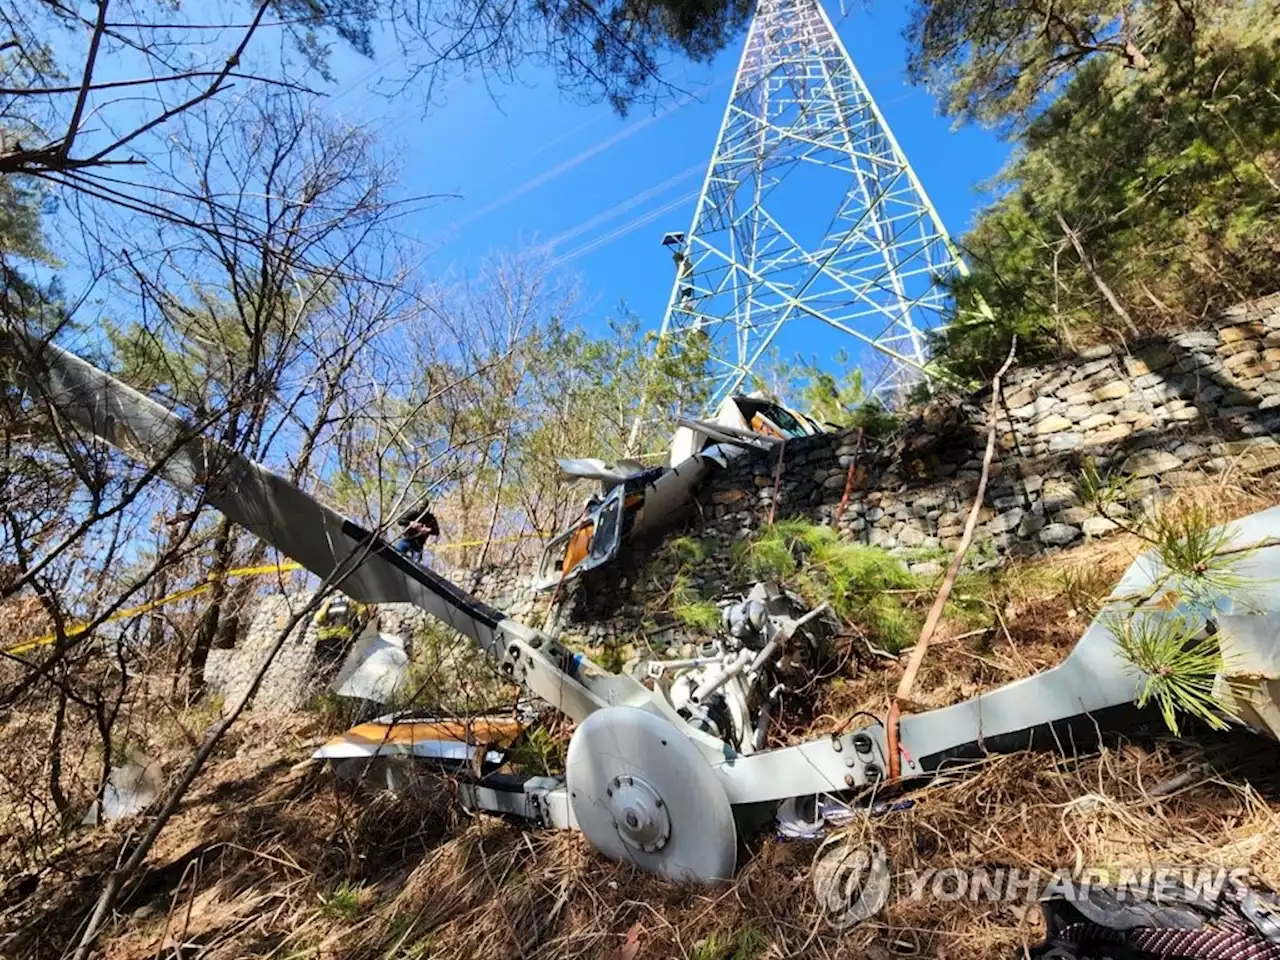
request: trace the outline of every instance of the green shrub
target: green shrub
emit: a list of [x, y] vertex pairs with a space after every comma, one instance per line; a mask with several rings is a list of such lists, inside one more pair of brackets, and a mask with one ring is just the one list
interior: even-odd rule
[[1178, 714], [1185, 714], [1204, 722], [1213, 729], [1225, 729], [1231, 714], [1215, 688], [1215, 678], [1224, 665], [1217, 637], [1204, 634], [1202, 623], [1152, 610], [1139, 610], [1129, 613], [1109, 613], [1106, 624], [1116, 637], [1121, 654], [1134, 667], [1146, 674], [1139, 688], [1137, 706], [1142, 707], [1154, 700], [1171, 732], [1179, 736]]
[[918, 615], [904, 604], [900, 596], [886, 591], [916, 589], [918, 582], [901, 561], [879, 548], [841, 540], [834, 529], [798, 519], [787, 519], [765, 528], [738, 546], [733, 555], [738, 576], [756, 580], [779, 580], [792, 583], [811, 604], [828, 602], [841, 617], [858, 623], [884, 648], [893, 652], [912, 641]]
[[362, 887], [349, 881], [344, 881], [328, 894], [320, 897], [322, 914], [333, 919], [350, 922], [358, 916], [361, 906]]
[[543, 726], [535, 726], [526, 730], [513, 746], [509, 758], [525, 773], [538, 776], [549, 776], [563, 771], [567, 746], [565, 742], [553, 736], [549, 729]]
[[722, 616], [719, 608], [713, 601], [697, 599], [688, 599], [672, 605], [671, 612], [679, 622], [695, 633], [707, 635], [715, 633], [721, 624]]
[[432, 620], [414, 636], [409, 664], [392, 704], [395, 709], [422, 708], [448, 713], [464, 713], [511, 700], [513, 689], [498, 672], [497, 665], [468, 639], [443, 625]]
[[702, 635], [713, 635], [720, 626], [721, 616], [718, 607], [691, 584], [691, 572], [704, 563], [707, 557], [707, 548], [701, 540], [686, 535], [670, 540], [665, 550], [673, 560], [675, 567], [666, 601], [666, 606], [671, 615], [691, 632]]

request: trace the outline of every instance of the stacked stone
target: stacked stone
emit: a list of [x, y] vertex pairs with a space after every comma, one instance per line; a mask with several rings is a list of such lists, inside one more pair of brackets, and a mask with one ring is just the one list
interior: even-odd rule
[[[266, 660], [281, 631], [311, 600], [311, 593], [268, 596], [262, 600], [246, 634], [233, 649], [210, 650], [205, 669], [205, 681], [222, 693], [228, 704], [236, 703], [249, 688], [253, 679]], [[255, 704], [270, 704], [272, 709], [283, 712], [299, 708], [310, 698], [312, 679], [316, 670], [317, 627], [305, 617], [291, 632], [268, 668], [255, 697]]]
[[[1273, 437], [1280, 424], [1280, 302], [1280, 295], [1222, 311], [1207, 328], [1124, 351], [1108, 345], [1091, 348], [1065, 362], [1015, 370], [1006, 382], [998, 425], [999, 448], [975, 540], [990, 541], [998, 554], [1021, 555], [1051, 552], [1117, 528], [1116, 521], [1081, 503], [1074, 487], [1084, 457], [1092, 457], [1101, 469], [1128, 474], [1133, 505], [1230, 467], [1256, 472], [1280, 465], [1280, 451]], [[980, 474], [989, 397], [980, 394], [949, 410], [932, 409], [909, 424], [890, 446], [863, 445], [854, 490], [839, 523], [841, 534], [906, 556], [956, 545]], [[790, 441], [784, 453], [782, 480], [775, 498], [775, 455], [760, 455], [724, 473], [703, 497], [712, 536], [738, 540], [759, 527], [775, 502], [777, 517], [798, 516], [831, 523], [857, 446], [852, 431], [834, 436]]]

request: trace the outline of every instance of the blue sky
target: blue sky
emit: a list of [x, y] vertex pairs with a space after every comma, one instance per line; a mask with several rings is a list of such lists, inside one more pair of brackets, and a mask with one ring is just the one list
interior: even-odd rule
[[[341, 79], [328, 108], [351, 120], [374, 121], [389, 149], [401, 157], [404, 194], [449, 193], [460, 196], [401, 220], [402, 232], [434, 249], [426, 269], [441, 273], [466, 270], [485, 254], [553, 240], [558, 270], [578, 276], [585, 306], [584, 324], [598, 324], [624, 300], [649, 328], [660, 326], [672, 279], [671, 259], [658, 242], [665, 230], [687, 230], [742, 47], [740, 36], [711, 65], [696, 67], [674, 62], [667, 74], [700, 95], [679, 107], [641, 108], [621, 119], [605, 105], [583, 106], [562, 98], [548, 74], [527, 70], [523, 86], [488, 89], [480, 83], [456, 82], [427, 114], [406, 96], [388, 100], [371, 93], [370, 86], [397, 64], [372, 64], [345, 53], [335, 64]], [[842, 20], [839, 8], [828, 7], [850, 53], [953, 236], [963, 233], [982, 201], [975, 187], [1000, 169], [1010, 148], [985, 130], [971, 127], [956, 131], [938, 114], [932, 95], [905, 82], [904, 8], [884, 2], [866, 7], [856, 4]]]

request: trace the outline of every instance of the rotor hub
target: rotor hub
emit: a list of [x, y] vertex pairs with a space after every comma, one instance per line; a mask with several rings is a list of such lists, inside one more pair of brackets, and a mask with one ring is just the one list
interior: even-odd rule
[[651, 784], [639, 777], [624, 774], [612, 778], [606, 792], [619, 836], [629, 845], [645, 852], [653, 852], [659, 850], [666, 844], [671, 832], [670, 818], [663, 800]]

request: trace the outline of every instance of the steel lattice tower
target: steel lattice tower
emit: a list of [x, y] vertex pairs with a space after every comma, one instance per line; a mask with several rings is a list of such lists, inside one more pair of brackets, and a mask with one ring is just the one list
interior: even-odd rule
[[678, 270], [660, 333], [659, 350], [688, 350], [696, 333], [700, 350], [707, 350], [712, 410], [726, 396], [738, 391], [765, 351], [789, 338], [811, 349], [817, 330], [797, 331], [796, 322], [842, 331], [869, 388], [887, 399], [919, 379], [927, 354], [924, 332], [941, 326], [947, 293], [938, 280], [966, 270], [939, 217], [818, 0], [759, 0], [689, 232], [663, 241], [673, 247]]

